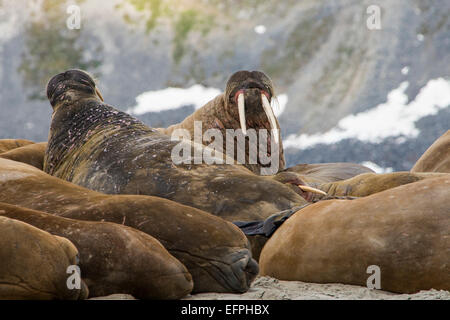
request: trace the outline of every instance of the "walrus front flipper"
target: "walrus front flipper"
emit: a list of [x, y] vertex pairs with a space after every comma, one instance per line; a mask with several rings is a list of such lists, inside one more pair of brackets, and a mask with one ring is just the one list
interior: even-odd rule
[[275, 231], [289, 218], [295, 213], [309, 205], [310, 204], [305, 205], [296, 207], [276, 213], [264, 220], [258, 221], [236, 221], [232, 223], [237, 226], [243, 231], [245, 235], [250, 236], [254, 236], [258, 235], [270, 238]]
[[247, 237], [250, 243], [253, 258], [258, 261], [262, 250], [266, 242], [281, 225], [295, 213], [309, 205], [310, 204], [306, 204], [306, 205], [294, 207], [288, 210], [285, 210], [274, 214], [265, 220], [255, 221], [236, 221], [232, 223], [240, 228]]

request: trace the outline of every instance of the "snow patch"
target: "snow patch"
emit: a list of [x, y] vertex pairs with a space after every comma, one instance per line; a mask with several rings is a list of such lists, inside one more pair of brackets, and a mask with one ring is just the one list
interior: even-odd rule
[[257, 34], [264, 34], [266, 31], [267, 30], [265, 26], [263, 25], [259, 25], [255, 27], [254, 30]]
[[409, 68], [410, 67], [406, 66], [401, 69], [401, 73], [404, 75], [407, 75], [409, 72]]
[[350, 115], [340, 120], [337, 126], [326, 133], [322, 133], [310, 135], [306, 134], [288, 136], [283, 143], [286, 148], [294, 148], [303, 149], [312, 147], [318, 144], [333, 144], [345, 139], [353, 138], [364, 142], [379, 143], [389, 137], [397, 137], [414, 138], [418, 136], [420, 132], [415, 126], [415, 122], [424, 117], [437, 114], [439, 110], [450, 106], [450, 81], [443, 78], [431, 79], [420, 91], [414, 100], [408, 103], [408, 98], [405, 92], [409, 84], [408, 82], [402, 82], [399, 87], [393, 90], [388, 94], [386, 102], [364, 112], [359, 113], [355, 115]]
[[207, 87], [197, 84], [185, 89], [170, 87], [165, 89], [145, 92], [136, 97], [137, 105], [127, 110], [127, 112], [135, 115], [139, 115], [151, 112], [158, 112], [176, 109], [180, 108], [184, 106], [193, 105], [197, 110], [222, 92], [219, 89]]
[[288, 97], [287, 94], [279, 94], [276, 99], [272, 99], [272, 108], [276, 117], [279, 117], [284, 111], [286, 107], [288, 101]]
[[370, 161], [365, 161], [360, 164], [367, 167], [372, 170], [376, 173], [390, 173], [394, 171], [392, 167], [390, 167], [384, 168]]

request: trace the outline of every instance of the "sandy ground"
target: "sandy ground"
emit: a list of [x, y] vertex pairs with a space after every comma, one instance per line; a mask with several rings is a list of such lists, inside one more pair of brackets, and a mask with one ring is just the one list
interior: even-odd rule
[[[243, 294], [206, 293], [186, 296], [185, 300], [238, 300], [242, 299], [257, 300], [331, 300], [378, 300], [382, 299], [387, 300], [450, 300], [450, 292], [441, 290], [429, 290], [423, 291], [413, 294], [396, 294], [380, 290], [371, 290], [364, 287], [350, 285], [336, 284], [324, 284], [308, 283], [297, 281], [282, 281], [268, 277], [259, 277], [254, 281], [250, 290]], [[132, 296], [123, 294], [117, 294], [105, 297], [93, 298], [94, 299], [117, 300], [134, 299]]]

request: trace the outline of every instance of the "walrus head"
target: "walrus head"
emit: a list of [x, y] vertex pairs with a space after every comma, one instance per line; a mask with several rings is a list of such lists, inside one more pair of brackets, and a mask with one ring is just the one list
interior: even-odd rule
[[271, 104], [274, 92], [272, 82], [263, 72], [257, 71], [238, 71], [231, 76], [227, 83], [225, 93], [225, 107], [227, 112], [233, 116], [233, 118], [238, 119], [243, 133], [246, 134], [247, 128], [252, 128], [259, 129], [264, 128], [272, 133], [274, 141], [278, 144], [280, 139], [279, 132], [279, 126], [272, 109]]
[[53, 76], [47, 84], [47, 96], [51, 104], [54, 109], [61, 102], [71, 98], [70, 92], [83, 93], [87, 95], [97, 96], [102, 101], [104, 101], [100, 91], [96, 87], [95, 81], [93, 79], [89, 74], [81, 70], [75, 69], [71, 69]]

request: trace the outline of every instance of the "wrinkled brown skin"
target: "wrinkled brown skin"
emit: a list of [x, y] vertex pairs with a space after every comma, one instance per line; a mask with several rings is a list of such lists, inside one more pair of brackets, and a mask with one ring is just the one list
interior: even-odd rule
[[[261, 100], [262, 90], [268, 94], [270, 103], [274, 93], [272, 81], [263, 72], [255, 71], [238, 71], [231, 76], [227, 82], [225, 92], [221, 94], [193, 113], [180, 123], [170, 126], [166, 129], [158, 128], [161, 132], [169, 136], [177, 129], [185, 129], [189, 131], [192, 139], [194, 139], [194, 121], [202, 121], [202, 134], [209, 129], [217, 129], [222, 132], [223, 142], [223, 152], [237, 161], [237, 145], [235, 140], [235, 148], [231, 150], [226, 149], [226, 129], [241, 129], [236, 98], [236, 94], [240, 89], [244, 89], [246, 122], [247, 129], [255, 129], [258, 137], [259, 129], [266, 129], [269, 134], [271, 129], [269, 121], [264, 111]], [[249, 164], [248, 157], [249, 152], [248, 143], [246, 141], [245, 160], [245, 166], [257, 175], [261, 174], [261, 163], [255, 164]], [[282, 144], [280, 136], [279, 149], [279, 170], [285, 169], [285, 159]], [[209, 145], [211, 141], [202, 141], [205, 146]], [[277, 120], [277, 129], [281, 129]], [[271, 143], [273, 139], [271, 136]]]
[[408, 184], [422, 180], [441, 176], [446, 174], [436, 173], [421, 173], [399, 172], [392, 173], [379, 174], [371, 173], [367, 173], [356, 176], [350, 179], [319, 185], [318, 188], [324, 191], [331, 196], [340, 196], [363, 197], [403, 185]]
[[112, 223], [104, 222], [79, 221], [60, 217], [42, 212], [11, 205], [0, 202], [0, 215], [27, 223], [52, 234], [66, 238], [72, 242], [79, 251], [81, 276], [89, 288], [89, 297], [104, 296], [116, 293], [130, 294], [139, 299], [176, 299], [181, 298], [190, 293], [193, 287], [192, 277], [184, 266], [176, 259], [154, 238], [144, 233], [128, 227]]
[[415, 164], [411, 170], [411, 172], [439, 172], [450, 173], [450, 130], [445, 133], [432, 144], [419, 159]]
[[305, 185], [320, 189], [322, 185], [333, 182], [351, 178], [360, 174], [367, 173], [374, 173], [371, 169], [361, 165], [353, 163], [323, 163], [321, 164], [301, 164], [291, 167], [279, 172], [273, 176], [273, 179], [287, 185], [294, 191], [310, 202], [323, 198], [323, 196], [301, 190], [297, 185]]
[[0, 201], [77, 220], [104, 221], [122, 224], [142, 231], [159, 240], [170, 253], [186, 266], [194, 281], [194, 292], [245, 292], [258, 272], [258, 266], [252, 258], [248, 242], [244, 234], [233, 224], [205, 212], [164, 199], [156, 197], [133, 195], [107, 195], [92, 191], [51, 176], [29, 165], [0, 158]]
[[[81, 289], [67, 289], [67, 280], [70, 274], [66, 273], [68, 267], [77, 264], [77, 249], [69, 240], [49, 233], [17, 220], [0, 216], [0, 299], [17, 300], [69, 300], [86, 299], [88, 295], [88, 288], [82, 280]], [[0, 215], [3, 209], [0, 208]]]
[[[95, 87], [83, 87], [78, 79], [84, 75], [72, 71], [57, 75], [49, 82], [48, 95], [54, 109], [44, 164], [44, 171], [54, 176], [90, 189], [109, 194], [136, 194], [157, 196], [206, 211], [230, 221], [262, 220], [274, 213], [306, 203], [304, 199], [284, 185], [268, 177], [257, 176], [241, 165], [174, 164], [171, 157], [172, 150], [176, 145], [190, 146], [190, 142], [171, 141], [170, 137], [150, 128], [131, 116], [101, 102], [95, 95]], [[52, 88], [60, 88], [55, 93]]]
[[299, 211], [284, 223], [268, 241], [262, 251], [260, 259], [261, 274], [271, 276], [283, 280], [292, 280], [321, 283], [339, 283], [365, 286], [370, 274], [366, 273], [367, 267], [371, 265], [380, 266], [381, 289], [401, 293], [412, 293], [433, 288], [439, 290], [450, 290], [450, 174], [443, 176], [412, 183], [356, 200], [337, 200], [323, 201], [309, 206]]
[[0, 139], [0, 153], [2, 153], [6, 152], [10, 150], [31, 144], [34, 144], [35, 142], [29, 140], [21, 139]]
[[6, 152], [0, 154], [0, 158], [2, 158], [20, 162], [28, 164], [33, 166], [43, 171], [43, 165], [46, 147], [48, 146], [46, 142], [41, 143], [35, 143], [13, 149]]

